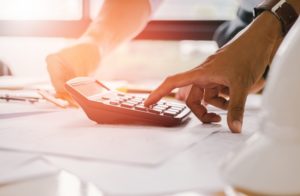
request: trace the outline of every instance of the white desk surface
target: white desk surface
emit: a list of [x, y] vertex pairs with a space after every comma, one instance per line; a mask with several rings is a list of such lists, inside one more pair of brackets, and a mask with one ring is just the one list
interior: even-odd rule
[[[56, 155], [40, 152], [22, 152], [1, 147], [0, 142], [0, 195], [21, 195], [25, 196], [30, 195], [50, 195], [54, 196], [71, 195], [140, 195], [180, 195], [184, 196], [193, 195], [197, 195], [196, 192], [200, 193], [210, 193], [221, 191], [224, 187], [224, 183], [221, 178], [218, 169], [220, 163], [226, 154], [243, 142], [257, 129], [258, 119], [258, 113], [260, 106], [260, 96], [249, 96], [245, 116], [244, 129], [242, 134], [232, 134], [228, 131], [225, 113], [220, 111], [223, 119], [221, 124], [218, 129], [207, 136], [194, 143], [190, 147], [178, 152], [174, 155], [163, 161], [152, 165], [134, 164], [108, 160], [97, 160], [68, 156]], [[50, 106], [30, 105], [6, 103], [1, 102], [0, 121], [0, 125], [6, 122], [15, 122], [16, 124], [25, 118], [33, 120], [38, 119], [41, 114], [33, 113], [29, 116], [15, 116], [18, 106], [27, 111], [39, 109], [43, 111]], [[201, 124], [192, 114], [192, 119], [186, 126], [199, 123], [199, 130], [201, 130]], [[6, 129], [3, 125], [0, 130], [0, 134], [9, 134], [10, 125]], [[62, 119], [52, 119], [48, 123], [54, 123]], [[82, 112], [82, 119], [88, 121], [87, 117]], [[13, 139], [19, 135], [14, 135], [10, 137]], [[34, 122], [31, 127], [35, 127]]]

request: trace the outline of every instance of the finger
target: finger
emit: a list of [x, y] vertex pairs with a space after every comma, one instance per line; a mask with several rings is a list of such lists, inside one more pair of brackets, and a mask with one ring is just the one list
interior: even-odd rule
[[[201, 75], [200, 71], [197, 72], [196, 70], [192, 70], [187, 72], [168, 77], [162, 84], [149, 95], [144, 104], [146, 106], [152, 105], [153, 104], [160, 100], [161, 98], [165, 96], [169, 93], [174, 89], [180, 87], [186, 86], [191, 84], [199, 77], [201, 77]], [[197, 77], [196, 78], [196, 73], [197, 75]]]
[[221, 96], [225, 98], [229, 98], [229, 88], [228, 87], [224, 87], [220, 89], [219, 92], [219, 96]]
[[74, 107], [78, 108], [79, 106], [75, 100], [67, 93], [56, 93], [56, 94], [55, 96], [60, 99], [66, 100], [69, 104], [70, 107]]
[[58, 80], [58, 76], [62, 75], [60, 74], [62, 73], [58, 73], [58, 70], [61, 71], [63, 70], [58, 69], [59, 64], [58, 57], [56, 55], [52, 54], [53, 55], [49, 55], [46, 57], [47, 67], [48, 71], [50, 75], [51, 83], [52, 83], [54, 88], [55, 88], [56, 92], [62, 92], [64, 91], [64, 87], [62, 83]]
[[206, 104], [207, 103], [221, 109], [226, 110], [227, 110], [229, 102], [228, 100], [223, 97], [219, 96], [219, 90], [216, 88], [212, 88], [214, 89], [205, 89], [205, 94], [204, 99]]
[[175, 98], [182, 101], [186, 101], [187, 98], [191, 89], [192, 85], [191, 85], [184, 87], [180, 88], [176, 94]]
[[194, 85], [191, 90], [186, 102], [188, 106], [198, 119], [204, 123], [218, 122], [221, 121], [221, 117], [218, 115], [214, 113], [208, 113], [206, 108], [201, 104], [201, 102], [203, 98], [204, 93], [204, 89]]
[[248, 92], [248, 88], [242, 87], [237, 85], [230, 89], [230, 99], [228, 109], [228, 113], [227, 120], [229, 127], [233, 133], [240, 133], [242, 128], [243, 118], [245, 104]]
[[265, 85], [266, 82], [265, 79], [261, 79], [258, 81], [253, 85], [252, 86], [249, 91], [249, 93], [257, 93], [262, 90]]
[[65, 89], [64, 84], [66, 81], [70, 79], [75, 75], [72, 70], [69, 69], [64, 65], [65, 63], [62, 59], [58, 54], [51, 54], [53, 55], [48, 55], [46, 58], [48, 73], [49, 71], [51, 81], [57, 93], [65, 93]]

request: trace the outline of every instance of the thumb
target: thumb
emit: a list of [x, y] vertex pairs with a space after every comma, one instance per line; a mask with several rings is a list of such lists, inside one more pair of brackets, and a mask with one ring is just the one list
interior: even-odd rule
[[230, 129], [233, 133], [240, 133], [242, 128], [243, 118], [244, 111], [246, 99], [247, 99], [248, 91], [248, 89], [244, 87], [238, 86], [237, 87], [230, 89], [230, 99], [229, 103], [227, 119], [228, 125]]

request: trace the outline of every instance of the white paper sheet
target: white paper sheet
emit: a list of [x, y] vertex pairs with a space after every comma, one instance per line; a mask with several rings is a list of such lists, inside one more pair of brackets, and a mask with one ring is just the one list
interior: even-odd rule
[[219, 174], [219, 166], [224, 157], [230, 151], [237, 145], [244, 141], [249, 136], [245, 135], [236, 135], [224, 131], [212, 135], [198, 143], [192, 148], [184, 152], [162, 164], [156, 167], [141, 167], [107, 163], [103, 162], [87, 161], [82, 160], [51, 157], [47, 158], [55, 165], [73, 173], [81, 178], [96, 185], [100, 190], [112, 195], [128, 195], [132, 196], [153, 195], [160, 195], [179, 192], [188, 190], [219, 191], [223, 189], [224, 185]]
[[[140, 135], [155, 134], [152, 138], [156, 138], [155, 132], [158, 131], [159, 136], [161, 132], [165, 132], [162, 137], [168, 137], [172, 138], [173, 132], [182, 135], [192, 135], [198, 139], [196, 142], [191, 142], [189, 146], [185, 146], [179, 151], [165, 159], [165, 162], [149, 167], [149, 165], [140, 165], [122, 164], [119, 162], [112, 162], [70, 158], [60, 158], [56, 156], [45, 157], [56, 166], [60, 167], [77, 175], [83, 179], [97, 185], [98, 188], [110, 194], [129, 195], [146, 195], [170, 193], [187, 190], [221, 190], [224, 185], [219, 174], [219, 165], [228, 152], [239, 147], [239, 144], [246, 140], [258, 127], [258, 119], [257, 112], [250, 112], [246, 111], [245, 116], [243, 134], [231, 134], [228, 130], [226, 123], [226, 117], [224, 114], [221, 125], [203, 126], [198, 120], [194, 119], [186, 126], [181, 128], [163, 129], [146, 126], [147, 130], [143, 130], [140, 126], [117, 126], [97, 125], [86, 118], [82, 112], [77, 111], [65, 112], [55, 115], [44, 115], [35, 122], [36, 117], [25, 118], [21, 118], [17, 121], [13, 121], [7, 122], [4, 126], [3, 121], [0, 121], [0, 145], [5, 138], [10, 139], [12, 132], [15, 136], [11, 137], [22, 143], [25, 142], [25, 147], [29, 146], [29, 141], [31, 138], [36, 147], [30, 145], [30, 148], [36, 151], [42, 150], [37, 148], [49, 145], [48, 140], [51, 141], [55, 138], [65, 138], [75, 142], [73, 146], [76, 151], [79, 147], [84, 148], [86, 144], [76, 147], [77, 142], [73, 137], [77, 138], [84, 137], [89, 138], [85, 134], [91, 135], [97, 138], [90, 140], [106, 144], [107, 138], [114, 142], [109, 152], [115, 156], [110, 155], [110, 158], [118, 158], [115, 160], [124, 161], [119, 159], [118, 155], [123, 152], [127, 153], [127, 145], [132, 146], [128, 149], [134, 149], [134, 145], [125, 141], [128, 135], [134, 136], [135, 140], [131, 139], [130, 142], [147, 138]], [[146, 145], [144, 144], [133, 153], [142, 157], [133, 159], [139, 163], [150, 163], [143, 159], [146, 155], [142, 152]], [[168, 143], [159, 143], [160, 151], [168, 150], [173, 146]], [[166, 138], [158, 141], [173, 141], [179, 144], [183, 137], [169, 140]], [[153, 140], [148, 140], [148, 146], [150, 150], [153, 144]], [[17, 132], [15, 127], [24, 127], [23, 131]], [[150, 164], [154, 163], [153, 160], [157, 158], [149, 153], [152, 157]], [[18, 122], [18, 125], [11, 126], [11, 122]], [[57, 144], [61, 145], [61, 139], [57, 139]], [[64, 148], [70, 148], [66, 141]], [[12, 145], [22, 149], [22, 145]], [[117, 149], [118, 145], [126, 149]], [[4, 128], [8, 126], [11, 133]], [[207, 136], [207, 132], [214, 133]], [[138, 135], [138, 130], [143, 133]], [[72, 118], [66, 117], [71, 114]], [[94, 144], [87, 144], [90, 147]], [[80, 153], [84, 153], [83, 149]], [[5, 136], [2, 141], [2, 136]], [[83, 155], [82, 158], [87, 157]]]
[[16, 118], [34, 115], [38, 115], [51, 112], [59, 111], [60, 110], [51, 103], [46, 102], [38, 103], [31, 104], [27, 102], [2, 102], [1, 100], [0, 105], [0, 120], [4, 120], [12, 118]]
[[5, 172], [10, 171], [16, 168], [26, 162], [31, 160], [36, 156], [34, 155], [25, 153], [21, 153], [8, 151], [0, 151], [0, 176], [4, 174]]
[[[245, 120], [243, 133], [239, 134], [231, 134], [225, 125], [217, 132], [210, 135], [196, 144], [190, 149], [155, 167], [134, 166], [101, 162], [62, 158], [47, 156], [46, 158], [55, 165], [73, 173], [81, 178], [96, 185], [100, 190], [112, 195], [128, 195], [132, 196], [136, 195], [140, 196], [145, 195], [171, 195], [170, 193], [184, 192], [188, 190], [219, 191], [225, 187], [219, 172], [219, 166], [222, 161], [229, 152], [237, 148], [248, 138], [252, 135], [255, 130], [254, 127], [257, 127], [257, 115], [247, 115]], [[226, 125], [226, 118], [223, 118], [222, 124]]]
[[[48, 175], [59, 172], [59, 169], [50, 164], [46, 161], [42, 159], [34, 159], [36, 160], [29, 161], [22, 164], [12, 170], [7, 171], [0, 175], [0, 185], [8, 184], [22, 181], [27, 180], [33, 178], [40, 177]], [[1, 163], [0, 166], [2, 166]]]
[[180, 152], [185, 150], [221, 127], [218, 125], [202, 125], [196, 118], [185, 125], [178, 127], [169, 128], [148, 126], [108, 125], [99, 125], [89, 120], [81, 110], [64, 110], [64, 111], [15, 119], [0, 120], [0, 147], [36, 152], [42, 152], [80, 158], [85, 158], [143, 164], [157, 164], [164, 161]]

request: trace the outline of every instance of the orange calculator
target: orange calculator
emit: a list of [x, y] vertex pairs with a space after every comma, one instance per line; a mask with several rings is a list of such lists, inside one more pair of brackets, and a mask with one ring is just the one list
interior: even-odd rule
[[68, 92], [81, 107], [89, 118], [97, 123], [110, 124], [146, 124], [160, 126], [176, 126], [185, 122], [191, 112], [187, 106], [183, 104], [175, 102], [171, 102], [162, 100], [155, 104], [149, 107], [144, 106], [145, 97], [134, 94], [123, 93], [111, 90], [99, 81], [89, 77], [78, 77], [66, 82], [65, 87]]

